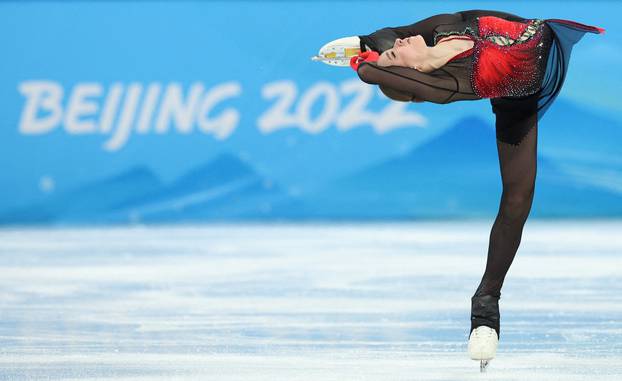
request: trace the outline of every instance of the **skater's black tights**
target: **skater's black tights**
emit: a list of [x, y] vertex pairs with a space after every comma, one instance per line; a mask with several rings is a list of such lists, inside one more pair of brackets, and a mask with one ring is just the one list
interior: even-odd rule
[[531, 121], [531, 126], [519, 145], [510, 144], [497, 140], [497, 146], [503, 189], [499, 210], [491, 231], [485, 272], [477, 289], [474, 296], [485, 295], [499, 296], [506, 275], [512, 263], [520, 243], [524, 225], [530, 212], [534, 195], [537, 163], [537, 117], [535, 114]]

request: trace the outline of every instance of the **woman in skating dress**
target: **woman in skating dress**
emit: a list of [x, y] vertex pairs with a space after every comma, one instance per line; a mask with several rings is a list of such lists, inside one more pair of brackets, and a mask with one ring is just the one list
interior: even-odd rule
[[500, 334], [499, 300], [503, 283], [520, 243], [523, 229], [531, 208], [535, 188], [538, 122], [561, 90], [567, 71], [572, 47], [586, 33], [604, 33], [603, 29], [567, 20], [551, 19], [529, 19], [498, 11], [471, 10], [449, 14], [439, 14], [407, 26], [383, 28], [368, 35], [359, 36], [361, 53], [351, 59], [350, 64], [363, 82], [379, 85], [384, 94], [394, 100], [419, 102], [424, 101], [443, 104], [456, 101], [489, 98], [496, 118], [496, 136], [503, 188], [499, 211], [491, 230], [486, 268], [480, 283], [471, 299], [471, 324], [468, 349], [472, 359], [482, 361], [482, 367], [495, 356]]

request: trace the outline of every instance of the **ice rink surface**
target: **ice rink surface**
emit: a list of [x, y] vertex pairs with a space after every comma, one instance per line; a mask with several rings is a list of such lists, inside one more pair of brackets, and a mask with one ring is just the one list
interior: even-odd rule
[[60, 229], [0, 229], [0, 380], [336, 380], [426, 380], [449, 381], [472, 380], [594, 380], [622, 380], [622, 221], [527, 221], [520, 249], [507, 276], [501, 298], [501, 339], [496, 357], [485, 374], [479, 374], [479, 363], [469, 359], [466, 352], [471, 297], [484, 271], [491, 221], [466, 222], [429, 222], [365, 224], [206, 225], [202, 226]]

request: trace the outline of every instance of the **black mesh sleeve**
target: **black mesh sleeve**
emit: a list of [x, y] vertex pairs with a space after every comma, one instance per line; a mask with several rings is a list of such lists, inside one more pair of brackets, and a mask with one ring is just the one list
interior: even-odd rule
[[451, 68], [444, 67], [429, 73], [424, 73], [410, 68], [395, 66], [384, 67], [371, 63], [363, 62], [358, 68], [357, 73], [361, 80], [369, 84], [376, 84], [400, 93], [404, 96], [410, 96], [412, 101], [426, 101], [441, 104], [462, 100], [472, 100], [481, 99], [472, 90], [467, 76], [453, 74]]
[[462, 16], [458, 13], [454, 14], [441, 14], [432, 16], [412, 24], [404, 26], [382, 28], [368, 35], [359, 36], [361, 43], [361, 50], [365, 51], [365, 45], [369, 46], [371, 50], [381, 53], [393, 47], [394, 42], [398, 38], [405, 38], [410, 36], [421, 35], [429, 46], [434, 46], [433, 35], [434, 28], [440, 24], [450, 24], [462, 21]]
[[382, 93], [389, 98], [396, 101], [407, 102], [417, 102], [420, 101], [416, 99], [413, 94], [408, 93], [399, 91], [384, 85], [378, 85]]
[[[440, 104], [463, 100], [471, 100], [482, 99], [474, 94], [469, 79], [469, 73], [463, 65], [449, 63], [432, 73], [423, 73], [410, 68], [393, 66], [383, 67], [370, 63], [364, 63], [359, 66], [358, 73], [360, 79], [367, 83], [379, 85], [382, 92], [390, 98], [399, 101], [427, 101]], [[440, 25], [461, 23], [482, 16], [495, 16], [511, 21], [525, 21], [522, 17], [505, 12], [486, 10], [468, 10], [459, 12], [435, 15], [409, 25], [403, 26], [382, 28], [368, 35], [359, 36], [361, 43], [361, 48], [364, 52], [367, 47], [380, 53], [393, 47], [396, 39], [417, 35], [421, 35], [429, 46], [433, 46], [435, 29]]]
[[394, 42], [398, 38], [405, 38], [410, 36], [421, 35], [429, 46], [434, 46], [434, 30], [438, 25], [445, 24], [452, 24], [461, 22], [482, 16], [493, 16], [505, 19], [511, 21], [523, 21], [526, 19], [510, 13], [490, 10], [467, 10], [449, 14], [438, 14], [409, 25], [393, 27], [386, 27], [378, 30], [370, 34], [358, 36], [361, 41], [361, 47], [362, 51], [367, 51], [366, 46], [375, 51], [381, 53], [393, 47]]

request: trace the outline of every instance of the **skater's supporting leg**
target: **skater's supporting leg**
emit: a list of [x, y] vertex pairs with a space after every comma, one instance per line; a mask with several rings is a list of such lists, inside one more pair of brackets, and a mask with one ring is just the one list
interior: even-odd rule
[[490, 295], [499, 296], [506, 275], [511, 265], [520, 244], [523, 228], [531, 209], [535, 187], [537, 160], [537, 117], [530, 118], [532, 125], [518, 146], [497, 140], [497, 144], [503, 187], [503, 191], [499, 211], [491, 231], [485, 272], [475, 295]]

